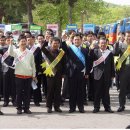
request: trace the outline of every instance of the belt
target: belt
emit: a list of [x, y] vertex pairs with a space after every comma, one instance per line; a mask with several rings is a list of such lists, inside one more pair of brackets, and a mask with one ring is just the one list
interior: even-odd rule
[[32, 78], [32, 76], [30, 76], [18, 75], [16, 73], [15, 77], [19, 78], [24, 79]]

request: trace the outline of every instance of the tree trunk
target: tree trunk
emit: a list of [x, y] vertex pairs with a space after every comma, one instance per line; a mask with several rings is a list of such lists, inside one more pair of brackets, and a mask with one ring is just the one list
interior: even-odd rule
[[2, 18], [4, 17], [5, 13], [4, 12], [4, 8], [0, 8], [0, 23], [2, 23]]
[[33, 20], [32, 11], [32, 0], [26, 0], [27, 8], [28, 21], [28, 24], [33, 24]]
[[60, 11], [59, 12], [59, 19], [58, 23], [59, 29], [59, 36], [61, 39], [62, 31], [62, 25], [63, 17], [60, 15], [62, 15]]
[[60, 21], [58, 22], [59, 32], [58, 30], [59, 34], [58, 33], [59, 36], [57, 37], [61, 38], [62, 32], [62, 21]]
[[69, 5], [69, 9], [68, 13], [69, 19], [69, 24], [72, 24], [72, 6]]

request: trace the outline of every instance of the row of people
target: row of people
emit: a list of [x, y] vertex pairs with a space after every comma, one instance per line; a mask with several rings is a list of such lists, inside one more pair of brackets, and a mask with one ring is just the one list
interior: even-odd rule
[[[41, 42], [40, 46], [36, 45], [32, 41], [32, 35], [26, 36], [21, 35], [19, 38], [19, 47], [15, 50], [12, 41], [9, 46], [5, 51], [1, 53], [1, 66], [4, 66], [9, 69], [12, 69], [12, 67], [15, 67], [14, 74], [14, 79], [9, 81], [15, 81], [16, 91], [16, 97], [17, 113], [22, 115], [22, 109], [24, 109], [24, 112], [29, 114], [32, 112], [29, 110], [30, 102], [31, 86], [32, 78], [34, 81], [44, 73], [44, 75], [47, 79], [47, 93], [46, 98], [47, 108], [47, 112], [50, 113], [52, 112], [52, 105], [54, 101], [54, 107], [56, 112], [63, 112], [60, 108], [61, 97], [62, 77], [64, 75], [66, 75], [68, 79], [69, 93], [69, 104], [70, 108], [69, 112], [71, 113], [76, 110], [76, 106], [78, 104], [79, 112], [84, 113], [84, 97], [85, 93], [86, 82], [89, 78], [91, 70], [91, 75], [93, 76], [92, 80], [94, 89], [93, 94], [94, 92], [94, 113], [99, 112], [100, 108], [100, 100], [102, 99], [103, 104], [106, 112], [112, 112], [110, 105], [110, 98], [109, 91], [111, 84], [111, 82], [115, 75], [114, 59], [113, 55], [111, 51], [107, 49], [107, 42], [104, 36], [99, 39], [99, 43], [95, 43], [96, 47], [90, 43], [90, 46], [87, 42], [86, 47], [82, 43], [82, 36], [78, 34], [74, 34], [72, 42], [67, 43], [65, 37], [62, 38], [62, 43], [59, 38], [51, 38], [51, 42]], [[125, 99], [126, 91], [128, 87], [126, 84], [126, 89], [123, 88], [122, 92], [120, 91], [120, 99], [124, 101], [124, 104], [120, 104], [118, 111], [124, 111]], [[130, 34], [128, 31], [125, 36], [125, 40], [126, 48], [129, 44], [129, 40]], [[40, 90], [41, 86], [40, 82], [36, 93], [37, 97], [41, 98], [41, 94]], [[5, 62], [9, 57], [14, 58], [10, 66]], [[122, 63], [127, 59], [123, 59], [125, 60], [117, 63], [122, 67]], [[1, 42], [1, 51], [5, 47]], [[1, 67], [1, 75], [5, 74], [3, 73], [3, 67]], [[127, 50], [127, 55], [125, 58], [129, 57]], [[2, 41], [3, 40], [1, 36], [0, 41]], [[116, 49], [115, 53], [120, 49]], [[42, 56], [44, 59], [44, 63], [43, 63]], [[120, 83], [124, 84], [121, 80]], [[21, 104], [23, 100], [24, 104]], [[42, 39], [44, 37], [41, 35]], [[38, 103], [41, 101], [39, 99]], [[8, 65], [8, 67], [4, 65]]]

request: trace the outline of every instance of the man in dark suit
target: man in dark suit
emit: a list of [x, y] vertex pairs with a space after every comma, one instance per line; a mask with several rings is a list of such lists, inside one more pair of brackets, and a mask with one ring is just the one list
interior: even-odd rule
[[32, 38], [32, 36], [27, 36], [27, 44], [29, 49], [34, 55], [35, 62], [36, 68], [36, 75], [37, 79], [38, 83], [37, 81], [37, 87], [39, 88], [32, 90], [34, 99], [34, 102], [36, 106], [40, 106], [40, 102], [42, 101], [41, 88], [41, 84], [40, 80], [41, 82], [42, 67], [41, 68], [42, 60], [42, 54], [41, 49], [37, 46], [35, 44]]
[[68, 61], [69, 63], [68, 72], [69, 92], [70, 96], [69, 103], [70, 110], [69, 111], [70, 113], [75, 112], [76, 108], [76, 105], [78, 105], [79, 112], [84, 113], [84, 82], [85, 78], [88, 78], [89, 70], [88, 54], [87, 50], [81, 47], [82, 42], [82, 38], [81, 35], [77, 34], [75, 34], [73, 41], [74, 44], [73, 44], [68, 47], [64, 41], [62, 44], [62, 48], [65, 52], [67, 55], [69, 59]]
[[[45, 68], [44, 73], [46, 72], [48, 71], [47, 70], [49, 66], [51, 67], [52, 65], [53, 67], [51, 72], [53, 72], [53, 75], [49, 75], [52, 73], [49, 72], [48, 74], [46, 73], [47, 76], [47, 98], [46, 102], [47, 110], [48, 113], [52, 113], [52, 106], [54, 102], [54, 108], [56, 112], [62, 112], [61, 108], [60, 110], [61, 96], [62, 79], [62, 77], [64, 73], [64, 64], [65, 66], [64, 60], [65, 62], [64, 55], [64, 51], [59, 49], [60, 45], [60, 39], [58, 38], [53, 38], [51, 43], [50, 46], [46, 47], [45, 46], [44, 44], [41, 49], [44, 54], [46, 55], [46, 59], [45, 60], [48, 65], [45, 65], [47, 66], [42, 68]], [[62, 53], [63, 54], [62, 57], [58, 57], [61, 56]]]
[[[5, 37], [1, 36], [0, 37], [0, 99], [2, 97], [3, 93], [3, 78], [2, 74], [3, 76], [2, 71], [2, 66], [1, 62], [2, 58], [2, 53], [3, 45], [2, 44], [4, 39], [5, 42]], [[4, 115], [3, 114], [1, 111], [1, 107], [0, 109], [0, 115]]]
[[16, 89], [14, 79], [15, 79], [14, 74], [14, 70], [13, 65], [14, 59], [13, 57], [8, 55], [7, 53], [8, 47], [10, 43], [10, 39], [11, 37], [9, 36], [5, 38], [3, 35], [2, 41], [3, 39], [2, 47], [0, 51], [2, 56], [1, 63], [2, 61], [2, 68], [3, 84], [3, 92], [4, 102], [3, 107], [7, 107], [9, 103], [9, 99], [10, 95], [12, 99], [12, 103], [15, 107], [16, 105]]
[[[42, 74], [38, 76], [39, 84], [40, 84], [42, 85], [42, 89], [45, 97], [46, 99], [47, 93], [47, 79], [45, 75], [46, 74]], [[48, 46], [48, 41], [46, 41], [44, 35], [40, 34], [37, 36], [37, 46], [41, 48], [39, 49], [41, 49], [43, 45], [46, 46]], [[42, 59], [44, 60], [45, 59], [45, 55], [42, 51]]]
[[111, 110], [110, 103], [110, 99], [109, 90], [111, 85], [111, 81], [112, 79], [115, 75], [114, 64], [114, 60], [113, 55], [107, 48], [106, 50], [107, 46], [106, 39], [104, 38], [100, 38], [99, 43], [99, 49], [94, 49], [90, 51], [90, 54], [93, 65], [92, 65], [93, 67], [92, 68], [94, 76], [94, 90], [95, 94], [94, 99], [94, 108], [93, 113], [95, 113], [99, 112], [100, 108], [100, 101], [102, 98], [102, 102], [104, 106], [106, 112], [108, 112], [112, 113], [113, 111]]
[[[119, 105], [120, 105], [117, 111], [117, 112], [121, 112], [125, 110], [126, 96], [129, 92], [130, 88], [129, 83], [130, 85], [130, 79], [129, 81], [130, 77], [130, 50], [129, 52], [130, 48], [130, 31], [127, 31], [125, 34], [125, 39], [124, 43], [121, 44], [117, 43], [115, 44], [114, 53], [117, 57], [118, 54], [120, 57], [117, 62], [116, 66], [116, 68], [118, 68], [117, 71], [118, 69], [119, 77], [119, 86], [120, 90], [119, 97]], [[120, 66], [120, 68], [117, 67], [119, 64]]]

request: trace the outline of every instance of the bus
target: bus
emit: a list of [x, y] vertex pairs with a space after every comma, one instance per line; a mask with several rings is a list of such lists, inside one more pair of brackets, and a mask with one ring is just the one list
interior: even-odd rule
[[113, 23], [109, 25], [109, 44], [114, 44], [116, 40], [116, 38], [117, 34], [116, 36], [117, 28], [117, 23]]
[[106, 36], [106, 38], [110, 39], [109, 38], [109, 34], [110, 24], [106, 24], [108, 25], [104, 25], [103, 29]]
[[124, 21], [124, 26], [125, 32], [128, 31], [130, 31], [130, 16], [129, 18], [125, 18]]

